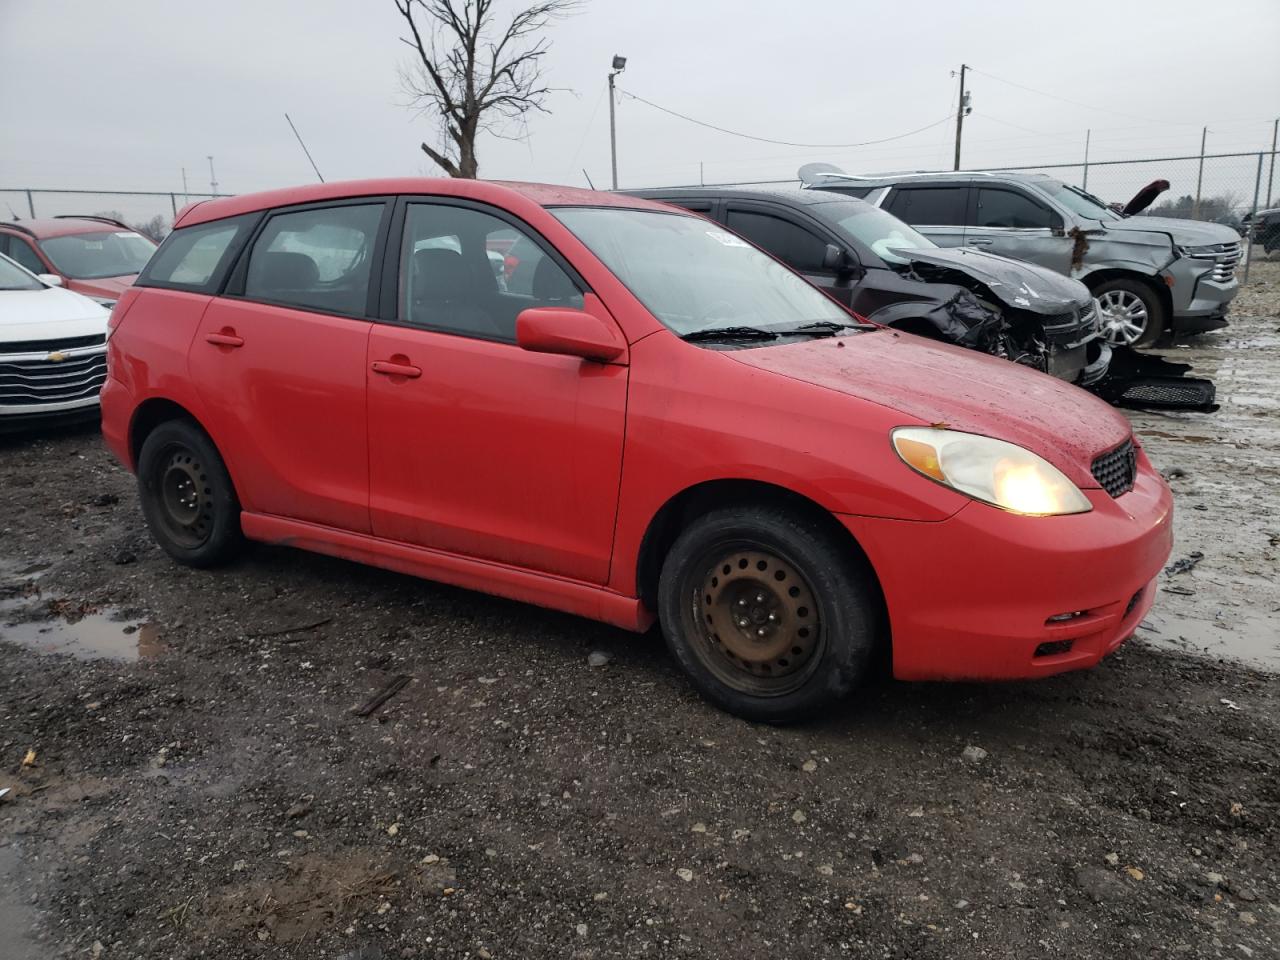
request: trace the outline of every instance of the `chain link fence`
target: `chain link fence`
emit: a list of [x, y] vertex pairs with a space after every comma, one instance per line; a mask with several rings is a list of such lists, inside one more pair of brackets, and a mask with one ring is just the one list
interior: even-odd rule
[[79, 215], [108, 216], [122, 221], [158, 242], [170, 231], [176, 214], [188, 203], [229, 194], [64, 189], [0, 188], [0, 219], [15, 220], [37, 219]]

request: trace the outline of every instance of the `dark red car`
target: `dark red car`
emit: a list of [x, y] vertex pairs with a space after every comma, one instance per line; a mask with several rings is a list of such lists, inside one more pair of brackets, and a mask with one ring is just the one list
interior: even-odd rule
[[0, 254], [5, 254], [35, 274], [59, 277], [63, 286], [108, 306], [114, 305], [123, 291], [129, 287], [156, 249], [155, 242], [120, 221], [105, 217], [77, 216], [7, 222], [0, 222]]
[[[813, 713], [852, 687], [878, 646], [890, 644], [895, 675], [911, 679], [1038, 677], [1095, 664], [1133, 633], [1154, 598], [1154, 580], [1171, 551], [1171, 496], [1119, 413], [1085, 392], [1014, 364], [865, 324], [776, 261], [709, 220], [646, 200], [568, 188], [455, 180], [406, 179], [328, 184], [192, 205], [112, 315], [102, 426], [109, 446], [138, 476], [143, 509], [156, 540], [179, 561], [200, 566], [229, 560], [247, 539], [310, 549], [580, 614], [639, 632], [659, 619], [675, 656], [709, 700], [745, 716], [778, 723]], [[529, 284], [512, 290], [491, 254], [517, 250]]]

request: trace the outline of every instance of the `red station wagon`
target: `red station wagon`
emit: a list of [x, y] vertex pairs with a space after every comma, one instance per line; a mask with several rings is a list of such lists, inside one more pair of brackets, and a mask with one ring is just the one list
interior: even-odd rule
[[[318, 185], [191, 205], [112, 315], [102, 424], [109, 447], [138, 475], [143, 511], [156, 541], [177, 560], [201, 567], [230, 559], [246, 539], [300, 547], [584, 615], [639, 632], [659, 619], [674, 655], [707, 699], [747, 718], [780, 723], [813, 714], [852, 688], [879, 645], [889, 644], [895, 676], [909, 680], [1030, 678], [1093, 665], [1132, 634], [1154, 599], [1154, 580], [1171, 551], [1171, 496], [1121, 415], [1088, 393], [1012, 363], [865, 324], [769, 256], [696, 214], [644, 200], [569, 188], [456, 180], [404, 179]], [[495, 269], [493, 251], [518, 251], [519, 271]]]

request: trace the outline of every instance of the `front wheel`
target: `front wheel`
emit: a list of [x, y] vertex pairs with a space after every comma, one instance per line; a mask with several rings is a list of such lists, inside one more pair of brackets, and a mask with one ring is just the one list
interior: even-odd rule
[[864, 674], [880, 629], [880, 603], [873, 576], [864, 559], [818, 520], [778, 508], [761, 506], [716, 511], [698, 518], [680, 534], [664, 562], [659, 585], [660, 620], [671, 651], [701, 694], [715, 705], [749, 720], [786, 724], [812, 716], [847, 693]]
[[1147, 347], [1153, 345], [1165, 331], [1167, 323], [1164, 307], [1155, 291], [1145, 283], [1133, 279], [1117, 278], [1102, 282], [1093, 292], [1102, 335], [1107, 342], [1116, 346]]
[[206, 567], [226, 562], [239, 552], [244, 543], [240, 523], [240, 505], [227, 470], [215, 446], [205, 433], [192, 423], [184, 420], [173, 420], [161, 424], [148, 435], [141, 447], [137, 473], [142, 511], [154, 539], [174, 559], [191, 566]]

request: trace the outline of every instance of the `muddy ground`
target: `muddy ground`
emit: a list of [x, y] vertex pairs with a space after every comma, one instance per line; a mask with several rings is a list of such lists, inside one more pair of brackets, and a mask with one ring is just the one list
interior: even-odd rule
[[[896, 957], [1280, 957], [1280, 682], [1275, 624], [1280, 621], [1280, 263], [1257, 264], [1231, 328], [1170, 350], [1217, 379], [1224, 409], [1214, 415], [1133, 416], [1178, 497], [1177, 558], [1203, 553], [1193, 569], [1164, 576], [1158, 604], [1139, 637], [1093, 672], [1013, 685], [913, 685], [878, 679], [822, 723], [782, 730], [744, 723], [703, 705], [683, 682], [658, 639], [316, 556], [262, 547], [228, 570], [201, 573], [176, 566], [147, 540], [130, 480], [90, 431], [0, 442], [0, 637], [0, 738], [0, 913], [0, 957], [317, 958]], [[371, 717], [350, 711], [400, 675], [412, 679]]]

